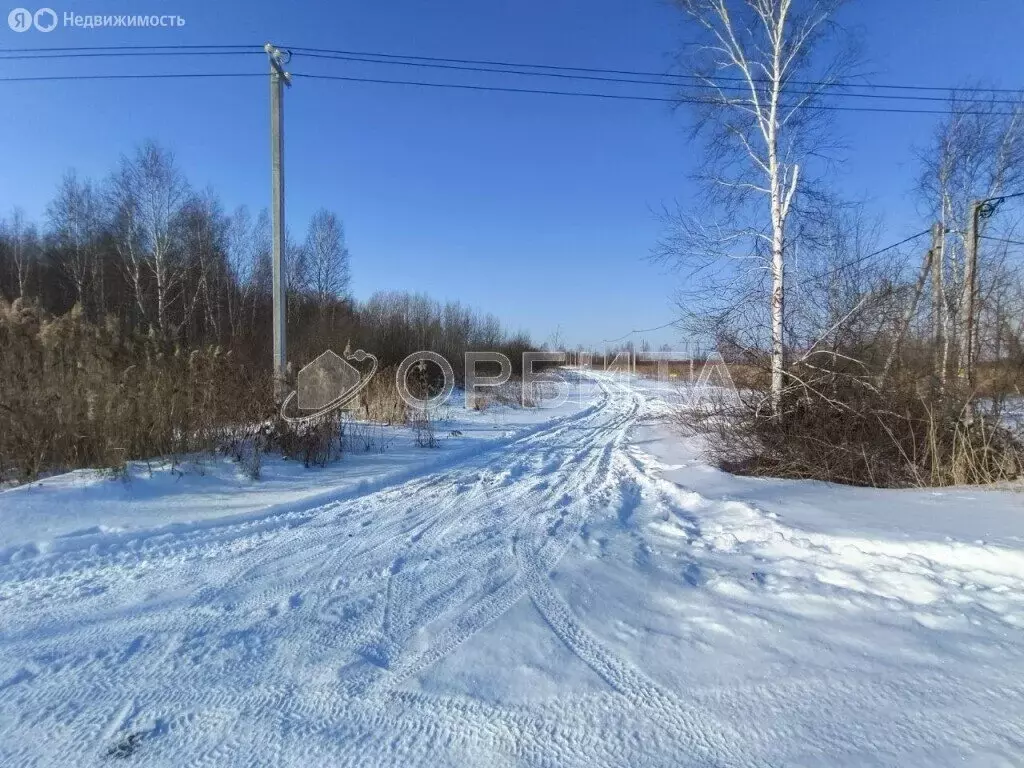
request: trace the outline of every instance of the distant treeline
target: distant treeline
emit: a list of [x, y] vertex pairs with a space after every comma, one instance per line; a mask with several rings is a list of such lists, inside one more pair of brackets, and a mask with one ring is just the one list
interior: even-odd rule
[[[67, 173], [59, 185], [42, 222], [29, 222], [18, 207], [0, 220], [0, 299], [27, 300], [56, 317], [78, 305], [86, 322], [104, 322], [113, 317], [125, 332], [140, 331], [186, 348], [216, 345], [253, 364], [266, 365], [271, 356], [271, 226], [266, 209], [254, 216], [244, 205], [228, 214], [214, 190], [192, 188], [169, 151], [149, 141], [119, 161], [111, 175], [99, 182]], [[286, 258], [290, 359], [300, 365], [329, 346], [360, 345], [380, 355], [384, 364], [394, 363], [411, 351], [430, 348], [457, 359], [467, 347], [514, 351], [531, 347], [525, 334], [510, 335], [494, 316], [479, 314], [455, 302], [443, 305], [424, 296], [383, 291], [360, 305], [349, 294], [351, 270], [343, 226], [337, 214], [321, 208], [312, 216], [302, 240], [287, 235]]]

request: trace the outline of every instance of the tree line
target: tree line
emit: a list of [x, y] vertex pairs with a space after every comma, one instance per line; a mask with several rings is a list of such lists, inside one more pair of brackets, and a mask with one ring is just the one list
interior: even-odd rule
[[[273, 420], [276, 407], [270, 382], [272, 294], [271, 227], [266, 209], [253, 215], [244, 205], [229, 213], [213, 189], [194, 189], [169, 150], [148, 141], [120, 160], [108, 177], [98, 182], [67, 172], [40, 222], [30, 222], [19, 207], [0, 220], [0, 482], [73, 467], [122, 466], [127, 460], [254, 444], [256, 429]], [[383, 290], [360, 302], [351, 297], [351, 261], [342, 221], [336, 213], [321, 208], [312, 215], [302, 239], [286, 235], [286, 292], [291, 374], [327, 349], [362, 348], [377, 355], [383, 369], [373, 390], [380, 402], [365, 412], [403, 416], [394, 403], [392, 367], [416, 350], [442, 352], [461, 376], [466, 350], [504, 351], [515, 362], [532, 346], [527, 334], [508, 332], [497, 318], [456, 302], [441, 303], [422, 294]], [[273, 439], [262, 446], [299, 444], [278, 425]]]
[[[63, 315], [77, 305], [86, 323], [114, 318], [128, 332], [139, 331], [187, 348], [215, 344], [252, 363], [262, 365], [270, 356], [272, 262], [270, 217], [265, 208], [254, 215], [244, 204], [229, 213], [213, 189], [196, 190], [187, 180], [172, 152], [150, 141], [121, 158], [111, 174], [99, 183], [70, 171], [62, 179], [41, 223], [28, 221], [19, 207], [0, 219], [0, 299], [29, 301], [51, 315]], [[428, 297], [383, 290], [361, 304], [351, 299], [351, 263], [342, 222], [336, 213], [322, 208], [313, 214], [301, 240], [286, 232], [286, 286], [290, 342], [296, 366], [333, 344], [357, 343], [378, 354], [386, 365], [415, 350], [434, 349], [451, 354], [453, 365], [466, 348], [530, 348], [525, 333], [509, 334], [497, 318], [451, 301], [444, 305]]]

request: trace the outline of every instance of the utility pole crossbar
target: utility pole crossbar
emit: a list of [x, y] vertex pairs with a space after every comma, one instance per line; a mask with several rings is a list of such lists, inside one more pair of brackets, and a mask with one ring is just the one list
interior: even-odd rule
[[291, 86], [291, 75], [283, 68], [291, 56], [268, 42], [265, 47], [270, 63], [271, 146], [272, 168], [272, 223], [273, 227], [272, 248], [273, 272], [273, 352], [274, 394], [279, 405], [283, 401], [287, 389], [286, 380], [287, 374], [285, 256], [285, 206], [283, 148], [283, 85]]

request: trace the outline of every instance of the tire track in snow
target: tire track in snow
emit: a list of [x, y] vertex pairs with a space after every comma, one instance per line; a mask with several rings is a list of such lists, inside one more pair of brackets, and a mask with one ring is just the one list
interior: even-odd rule
[[[602, 675], [624, 707], [649, 710], [662, 740], [674, 729], [711, 735], [695, 715], [592, 636], [552, 588], [549, 576], [591, 515], [605, 512], [623, 477], [618, 463], [625, 435], [639, 413], [639, 400], [607, 379], [601, 405], [541, 428], [447, 469], [350, 499], [230, 525], [140, 537], [138, 546], [117, 538], [104, 551], [68, 550], [39, 561], [2, 566], [0, 573], [38, 585], [50, 575], [141, 571], [144, 588], [156, 589], [164, 579], [141, 565], [156, 560], [174, 584], [205, 583], [198, 594], [161, 605], [130, 621], [101, 616], [82, 624], [79, 606], [59, 599], [48, 626], [56, 626], [51, 642], [35, 643], [35, 651], [54, 657], [37, 677], [21, 683], [20, 707], [37, 713], [50, 712], [69, 691], [88, 692], [88, 700], [111, 711], [135, 678], [160, 685], [136, 699], [147, 719], [160, 718], [168, 732], [188, 739], [188, 728], [220, 728], [218, 717], [205, 722], [188, 714], [198, 708], [269, 718], [301, 718], [303, 710], [288, 702], [301, 677], [331, 687], [336, 717], [351, 717], [352, 708], [385, 718], [374, 726], [386, 733], [395, 702], [404, 700], [399, 685], [440, 661], [528, 595], [565, 646]], [[220, 764], [236, 759], [245, 742], [227, 735], [194, 764]], [[413, 717], [431, 738], [450, 733], [454, 723], [443, 712]], [[526, 726], [511, 715], [504, 720], [533, 733], [538, 745], [544, 743], [544, 727]], [[692, 754], [707, 754], [698, 737], [676, 735]], [[66, 654], [71, 640], [89, 652], [79, 656]], [[138, 649], [118, 664], [111, 662], [135, 643]], [[282, 743], [273, 741], [266, 755], [271, 758]], [[211, 686], [221, 692], [207, 700]]]

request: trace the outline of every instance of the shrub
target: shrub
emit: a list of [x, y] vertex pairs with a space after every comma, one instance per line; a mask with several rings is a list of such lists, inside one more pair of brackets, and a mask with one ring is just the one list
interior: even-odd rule
[[341, 458], [344, 443], [343, 434], [344, 423], [338, 411], [325, 416], [310, 424], [295, 426], [285, 424], [279, 425], [276, 442], [286, 458], [302, 461], [305, 467], [317, 466], [322, 467]]
[[937, 393], [928, 380], [894, 379], [883, 386], [871, 380], [834, 371], [823, 377], [819, 367], [815, 378], [799, 376], [808, 372], [798, 369], [783, 394], [780, 416], [774, 418], [766, 408], [767, 392], [748, 388], [736, 399], [718, 401], [701, 414], [689, 409], [683, 417], [687, 425], [699, 424], [706, 431], [709, 456], [722, 468], [739, 474], [813, 479], [872, 487], [915, 487], [982, 484], [1016, 479], [1024, 472], [1024, 446], [1019, 436], [992, 413], [982, 412], [965, 392]]
[[436, 434], [434, 418], [427, 408], [416, 412], [410, 422], [410, 425], [414, 432], [416, 444], [420, 447], [431, 448], [436, 448], [439, 443]]

